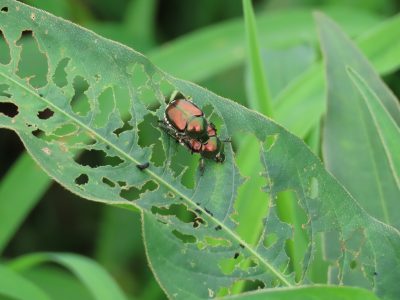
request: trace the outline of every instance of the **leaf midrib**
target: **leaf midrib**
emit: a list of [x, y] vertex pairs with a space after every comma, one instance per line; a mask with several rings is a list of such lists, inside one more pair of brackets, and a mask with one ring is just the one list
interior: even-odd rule
[[[0, 74], [2, 76], [11, 82], [19, 86], [23, 89], [48, 105], [52, 108], [65, 116], [92, 134], [101, 141], [112, 148], [123, 157], [133, 162], [135, 165], [140, 164], [140, 162], [109, 141], [75, 117], [62, 110], [44, 97], [42, 97], [30, 88], [24, 85], [1, 71]], [[223, 223], [217, 219], [210, 216], [208, 217], [216, 224], [220, 226], [223, 230], [240, 244], [241, 244], [265, 266], [269, 270], [285, 285], [289, 287], [293, 285], [285, 278], [283, 274], [276, 269], [269, 263], [257, 252]], [[191, 206], [195, 206], [207, 215], [205, 210], [200, 206], [196, 206], [192, 200], [158, 175], [147, 168], [142, 172], [145, 172], [170, 190], [178, 195]], [[141, 210], [143, 209], [131, 202], [131, 204]]]

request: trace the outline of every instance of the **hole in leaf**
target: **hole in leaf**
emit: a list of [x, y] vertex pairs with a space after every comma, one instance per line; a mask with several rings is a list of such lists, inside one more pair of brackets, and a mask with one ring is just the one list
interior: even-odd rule
[[101, 128], [103, 127], [108, 123], [110, 114], [113, 111], [115, 107], [115, 102], [113, 90], [111, 87], [109, 87], [103, 91], [98, 98], [98, 107], [99, 111], [97, 111], [95, 116], [94, 123], [97, 128]]
[[272, 233], [267, 234], [264, 240], [264, 245], [267, 249], [268, 248], [272, 246], [276, 243], [278, 238], [276, 234], [272, 232]]
[[53, 81], [57, 86], [61, 88], [67, 85], [68, 83], [67, 78], [67, 74], [65, 71], [66, 66], [67, 66], [70, 60], [70, 58], [66, 57], [67, 58], [63, 58], [58, 64], [56, 68], [55, 72], [53, 76]]
[[22, 78], [28, 78], [30, 83], [33, 87], [38, 88], [43, 86], [47, 84], [47, 77], [48, 67], [47, 58], [45, 54], [40, 51], [37, 41], [32, 31], [28, 30], [22, 32], [21, 37], [17, 42], [17, 46], [22, 46], [22, 51], [18, 67], [17, 75]]
[[114, 89], [115, 99], [117, 99], [116, 103], [115, 104], [120, 114], [121, 119], [123, 123], [121, 127], [114, 130], [113, 132], [118, 136], [122, 133], [131, 130], [135, 127], [130, 124], [131, 120], [132, 122], [131, 108], [132, 108], [130, 92], [129, 93], [128, 89], [117, 86], [114, 86], [113, 89]]
[[194, 222], [196, 217], [196, 214], [191, 211], [189, 211], [187, 207], [185, 205], [181, 204], [172, 204], [167, 208], [163, 207], [159, 207], [153, 206], [151, 210], [153, 214], [158, 214], [164, 216], [175, 216], [180, 220], [183, 222], [187, 223]]
[[3, 64], [7, 64], [9, 63], [11, 59], [9, 46], [2, 31], [0, 29], [0, 63]]
[[194, 243], [196, 242], [196, 238], [194, 236], [190, 235], [184, 234], [176, 230], [173, 230], [172, 233], [173, 234], [184, 243]]
[[138, 88], [146, 85], [149, 78], [146, 72], [145, 71], [144, 66], [141, 64], [135, 63], [137, 64], [127, 66], [127, 73], [133, 75], [131, 76], [132, 80], [132, 86], [136, 88]]
[[225, 297], [223, 296], [228, 296], [230, 293], [230, 291], [228, 287], [219, 287], [221, 288], [217, 291], [216, 296], [218, 298]]
[[220, 238], [216, 238], [208, 236], [206, 236], [204, 240], [207, 245], [213, 247], [230, 247], [232, 242], [226, 239]]
[[165, 158], [165, 154], [161, 142], [159, 138], [161, 134], [156, 128], [158, 122], [158, 118], [148, 113], [144, 118], [143, 122], [138, 125], [139, 138], [139, 142], [138, 142], [141, 147], [147, 147], [152, 146], [153, 148], [152, 155], [150, 161], [156, 166], [160, 166], [164, 164]]
[[123, 198], [127, 200], [132, 201], [139, 199], [141, 194], [146, 192], [147, 191], [153, 191], [157, 189], [158, 185], [155, 181], [151, 180], [150, 180], [143, 185], [141, 189], [139, 189], [136, 187], [130, 187], [129, 189], [125, 189], [121, 190], [120, 195]]
[[76, 76], [73, 81], [73, 87], [75, 91], [74, 95], [71, 101], [71, 104], [73, 111], [77, 114], [84, 116], [91, 110], [89, 100], [85, 92], [89, 89], [89, 85], [87, 81], [81, 76]]
[[102, 150], [94, 150], [96, 149], [89, 150], [85, 149], [76, 160], [77, 163], [84, 166], [88, 166], [92, 168], [96, 168], [96, 167], [109, 165], [110, 166], [115, 167], [119, 165], [125, 161], [120, 158], [121, 157], [115, 156], [109, 156]]
[[353, 271], [357, 266], [357, 261], [356, 260], [352, 260], [350, 263], [350, 267]]
[[8, 11], [8, 7], [6, 6], [4, 7], [2, 7], [1, 10], [2, 13], [7, 13]]
[[251, 257], [249, 257], [244, 259], [240, 262], [239, 266], [242, 270], [247, 271], [250, 269], [248, 268], [256, 268], [259, 264], [257, 260]]
[[196, 228], [200, 227], [200, 225], [206, 225], [206, 221], [200, 217], [196, 217], [193, 223], [193, 227]]
[[159, 100], [162, 104], [163, 101], [166, 105], [167, 104], [170, 102], [170, 97], [166, 97], [163, 95], [169, 95], [173, 92], [175, 88], [174, 87], [171, 83], [166, 80], [165, 80], [159, 76], [159, 73], [155, 73], [152, 79], [154, 83], [158, 85], [158, 88], [162, 95], [161, 96]]
[[133, 128], [134, 127], [129, 124], [129, 123], [125, 121], [123, 126], [113, 131], [118, 137], [121, 133], [122, 133], [126, 131], [132, 130]]
[[9, 102], [0, 102], [0, 113], [8, 117], [12, 118], [18, 115], [19, 111], [18, 110], [18, 106], [13, 103]]
[[243, 292], [247, 292], [257, 290], [266, 288], [265, 287], [265, 283], [259, 280], [242, 280], [238, 282], [243, 282], [244, 289], [243, 287]]
[[[285, 250], [289, 258], [289, 270], [299, 270], [296, 274], [296, 279], [299, 279], [302, 274], [300, 270], [303, 268], [303, 257], [305, 257], [307, 251], [311, 233], [309, 227], [303, 224], [307, 224], [308, 219], [307, 215], [302, 207], [299, 203], [296, 193], [291, 190], [288, 190], [278, 193], [276, 203], [278, 218], [283, 222], [291, 225], [292, 236], [288, 236], [285, 242]], [[282, 266], [282, 271], [286, 270], [287, 266], [285, 262]], [[287, 211], [293, 211], [294, 216], [287, 214]], [[283, 234], [277, 234], [283, 238]]]
[[[246, 222], [240, 222], [241, 214], [252, 211], [253, 213], [252, 224], [261, 224], [263, 219], [267, 215], [268, 209], [268, 197], [262, 189], [265, 184], [265, 177], [259, 175], [259, 173], [263, 171], [263, 166], [260, 162], [259, 155], [259, 140], [253, 135], [242, 132], [237, 132], [234, 139], [238, 141], [238, 149], [235, 156], [236, 162], [240, 169], [240, 174], [246, 178], [245, 182], [239, 186], [237, 199], [234, 204], [235, 205], [235, 209], [238, 213], [230, 216], [238, 223], [238, 229], [239, 231], [247, 226]], [[252, 201], [248, 201], [249, 197], [251, 197]]]
[[150, 87], [146, 86], [138, 89], [137, 97], [146, 107], [148, 109], [152, 111], [156, 111], [160, 108], [161, 104], [157, 101], [157, 97], [153, 90]]
[[42, 131], [42, 130], [38, 128], [32, 131], [32, 135], [39, 138], [40, 137], [45, 135], [44, 131]]
[[53, 111], [49, 108], [47, 108], [43, 110], [38, 112], [38, 114], [37, 114], [39, 119], [46, 120], [50, 118], [54, 115], [54, 111]]
[[115, 187], [115, 183], [106, 177], [103, 177], [102, 180], [102, 182], [109, 186], [113, 188]]
[[236, 267], [237, 263], [237, 261], [233, 258], [229, 258], [227, 259], [223, 259], [219, 261], [218, 266], [222, 273], [226, 275], [229, 275], [233, 273]]
[[158, 120], [158, 118], [150, 114], [147, 114], [144, 118], [144, 120], [138, 125], [139, 135], [139, 142], [138, 142], [141, 147], [147, 147], [152, 145], [155, 144], [160, 136], [160, 132], [156, 129]]
[[170, 160], [169, 165], [174, 174], [175, 177], [182, 176], [181, 183], [188, 188], [193, 188], [195, 184], [195, 175], [197, 170], [197, 166], [200, 156], [194, 154], [192, 155], [188, 149], [175, 141], [174, 139], [169, 136], [166, 136], [166, 147], [168, 155], [167, 155]]
[[11, 94], [8, 93], [9, 85], [4, 84], [0, 84], [0, 97], [2, 97], [11, 98]]
[[75, 183], [78, 185], [83, 185], [88, 183], [89, 179], [87, 174], [83, 174], [79, 175], [75, 180]]
[[265, 140], [264, 146], [266, 147], [266, 151], [270, 151], [274, 145], [277, 140], [278, 136], [278, 134], [273, 134], [275, 135], [268, 135], [266, 138], [266, 142]]
[[52, 134], [56, 136], [63, 137], [71, 135], [76, 133], [79, 129], [80, 128], [76, 125], [72, 123], [68, 123], [62, 125], [53, 132]]

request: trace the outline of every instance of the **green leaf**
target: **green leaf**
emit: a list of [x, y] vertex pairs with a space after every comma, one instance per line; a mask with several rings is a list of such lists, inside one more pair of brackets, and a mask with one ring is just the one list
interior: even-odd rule
[[316, 50], [313, 45], [300, 44], [282, 47], [269, 48], [268, 45], [264, 46], [262, 50], [262, 54], [263, 62], [267, 77], [267, 81], [271, 91], [272, 101], [274, 102], [274, 106], [276, 105], [275, 101], [277, 96], [285, 89], [298, 77], [301, 75], [313, 65], [317, 63], [317, 55]]
[[264, 70], [261, 56], [256, 23], [253, 8], [250, 0], [242, 0], [243, 7], [247, 46], [247, 56], [250, 79], [248, 83], [251, 87], [254, 97], [248, 99], [251, 108], [267, 116], [272, 117], [273, 113], [270, 92], [267, 83], [266, 75]]
[[[172, 73], [183, 77], [189, 80], [202, 80], [240, 63], [244, 58], [244, 53], [242, 19], [222, 23], [196, 32], [158, 48], [148, 55], [156, 64]], [[25, 171], [11, 174], [11, 179], [3, 181], [0, 191], [0, 200], [2, 208], [14, 211], [5, 218], [0, 218], [2, 233], [0, 239], [0, 249], [3, 249], [11, 236], [31, 207], [38, 201], [40, 196], [50, 184], [48, 175], [37, 172], [37, 166], [33, 164], [32, 160], [24, 156], [19, 159], [13, 169]], [[304, 42], [304, 37], [311, 31], [313, 26], [309, 10], [300, 9], [263, 14], [259, 15], [259, 26], [262, 45], [276, 46], [297, 40]], [[330, 14], [341, 20], [341, 24], [352, 34], [358, 33], [362, 30], [377, 23], [377, 18], [358, 11], [356, 15], [350, 9], [329, 9]], [[16, 189], [14, 183], [23, 178], [24, 173], [27, 177], [23, 182], [32, 183], [31, 192], [24, 193], [25, 189], [19, 189], [17, 193], [13, 195], [14, 202], [23, 202], [27, 205], [11, 205], [1, 200], [10, 198], [8, 192]], [[305, 117], [304, 120], [308, 123], [309, 117], [303, 114], [292, 115], [284, 110], [279, 120], [285, 123], [289, 120]], [[387, 58], [387, 65], [394, 69], [396, 68], [391, 59], [399, 53], [394, 50], [391, 56], [376, 54], [377, 59]], [[391, 32], [396, 33], [395, 29], [400, 27], [393, 24], [391, 30], [384, 29], [371, 37], [384, 36]], [[388, 51], [394, 43], [383, 44], [377, 41], [369, 44], [377, 46], [381, 44], [380, 50]], [[304, 106], [300, 103], [303, 99], [295, 98], [301, 100], [293, 110], [293, 112]], [[286, 35], [276, 34], [276, 27], [280, 27], [280, 32], [285, 32]], [[310, 42], [315, 40], [315, 35], [310, 35]], [[203, 51], [203, 45], [207, 45], [208, 51]], [[207, 61], [207, 68], [203, 67], [203, 61]], [[281, 40], [287, 37], [287, 41]], [[293, 131], [296, 128], [290, 127]]]
[[[276, 98], [275, 119], [297, 135], [304, 136], [318, 123], [322, 115], [325, 111], [326, 106], [324, 101], [325, 95], [322, 63], [313, 66], [296, 80]], [[386, 74], [397, 69], [400, 63], [400, 42], [394, 37], [400, 35], [400, 16], [398, 15], [385, 21], [362, 36], [358, 40], [358, 45], [360, 48], [370, 60], [379, 73]]]
[[93, 299], [93, 298], [89, 290], [71, 273], [58, 265], [44, 264], [30, 269], [24, 270], [21, 275], [35, 284], [45, 291], [49, 295], [50, 299], [64, 300], [77, 299]]
[[[246, 45], [242, 18], [236, 20], [228, 21], [199, 30], [161, 46], [148, 53], [150, 60], [167, 72], [178, 77], [197, 82], [201, 81], [228, 70], [244, 62]], [[313, 22], [311, 9], [291, 9], [287, 10], [268, 12], [257, 15], [257, 25], [261, 47], [277, 48], [289, 45], [308, 43], [315, 45], [317, 41]], [[326, 13], [331, 16], [341, 24], [351, 36], [357, 35], [378, 24], [381, 19], [362, 11], [336, 7], [325, 8]], [[390, 49], [395, 44], [388, 44]], [[392, 51], [393, 56], [397, 53]]]
[[82, 256], [68, 253], [36, 253], [34, 254], [26, 255], [12, 261], [9, 266], [16, 271], [21, 272], [47, 262], [54, 262], [61, 265], [73, 272], [87, 288], [95, 299], [101, 300], [110, 299], [122, 300], [126, 298], [115, 282], [102, 267], [95, 262]]
[[[303, 276], [298, 284], [308, 283], [307, 266], [313, 258], [314, 240], [321, 233], [331, 233], [337, 247], [331, 264], [338, 269], [338, 279], [345, 284], [357, 282], [388, 298], [399, 293], [398, 280], [400, 270], [391, 267], [399, 261], [400, 236], [398, 232], [368, 216], [331, 176], [303, 142], [269, 119], [186, 81], [179, 80], [161, 71], [142, 55], [122, 45], [102, 38], [82, 28], [17, 2], [3, 0], [9, 11], [1, 16], [4, 22], [1, 28], [10, 48], [11, 58], [9, 63], [0, 65], [0, 83], [3, 89], [1, 101], [7, 102], [13, 114], [0, 116], [0, 126], [12, 129], [18, 134], [31, 155], [48, 174], [69, 190], [87, 199], [132, 209], [140, 209], [149, 227], [145, 227], [150, 261], [168, 296], [184, 297], [189, 294], [195, 297], [207, 297], [229, 287], [238, 280], [254, 281], [268, 287], [295, 285], [294, 276], [288, 269], [289, 260], [285, 252], [285, 243], [294, 236], [290, 225], [280, 221], [273, 201], [264, 222], [264, 230], [255, 246], [250, 245], [241, 239], [235, 231], [236, 227], [234, 206], [238, 188], [243, 181], [235, 164], [232, 146], [227, 144], [225, 150], [226, 160], [222, 165], [207, 160], [205, 175], [192, 177], [196, 170], [191, 165], [190, 154], [157, 128], [157, 121], [162, 118], [165, 107], [166, 90], [176, 89], [184, 95], [189, 96], [215, 120], [221, 138], [239, 134], [257, 139], [262, 175], [272, 200], [281, 192], [289, 190], [295, 193], [299, 203], [310, 221], [303, 227], [310, 243], [303, 260]], [[27, 54], [24, 44], [39, 45], [32, 57], [46, 67], [47, 73], [29, 73], [23, 65]], [[149, 168], [140, 171], [136, 164], [150, 162]], [[224, 265], [236, 260], [234, 270], [225, 270]], [[161, 250], [170, 256], [154, 256], [149, 253]], [[127, 122], [121, 117], [129, 115]], [[78, 110], [74, 103], [81, 103]]]
[[[322, 48], [325, 55], [328, 90], [328, 105], [324, 131], [324, 142], [323, 147], [324, 157], [327, 167], [371, 215], [388, 224], [400, 229], [400, 211], [399, 206], [400, 192], [398, 175], [392, 168], [400, 163], [399, 156], [388, 156], [388, 151], [395, 151], [399, 149], [398, 128], [397, 135], [393, 135], [393, 130], [384, 133], [378, 124], [382, 119], [378, 121], [364, 102], [362, 93], [347, 79], [346, 66], [349, 66], [359, 74], [363, 74], [367, 86], [379, 97], [379, 101], [390, 114], [385, 117], [400, 122], [400, 108], [398, 101], [386, 86], [363, 56], [334, 23], [322, 15], [317, 15], [317, 21], [320, 32]], [[394, 139], [391, 149], [387, 149], [387, 143], [381, 139], [382, 134]], [[369, 97], [368, 102], [374, 100]]]
[[17, 273], [8, 268], [3, 265], [0, 265], [0, 297], [5, 296], [9, 297], [13, 299], [26, 300], [46, 300], [51, 299], [41, 289], [34, 284]]
[[314, 286], [312, 287], [286, 288], [263, 291], [257, 291], [241, 295], [224, 298], [226, 299], [245, 300], [261, 300], [265, 299], [272, 300], [299, 300], [308, 299], [341, 300], [379, 300], [372, 292], [363, 289], [351, 287], [318, 286]]
[[[48, 176], [44, 174], [42, 170], [36, 165], [30, 156], [24, 154], [19, 161], [18, 164], [14, 164], [0, 183], [0, 217], [2, 230], [0, 230], [0, 252], [3, 250], [7, 243], [14, 234], [20, 224], [20, 220], [25, 219], [28, 213], [33, 207], [32, 206], [36, 203], [31, 199], [39, 199], [47, 189], [51, 183]], [[24, 184], [24, 188], [17, 188], [20, 184]]]
[[398, 159], [397, 154], [400, 153], [400, 133], [399, 126], [394, 121], [383, 105], [378, 95], [373, 92], [362, 77], [357, 72], [350, 68], [347, 69], [350, 77], [362, 96], [362, 98], [369, 112], [368, 121], [372, 120], [376, 131], [379, 137], [379, 141], [384, 150], [384, 156], [382, 156], [387, 162], [392, 176], [398, 188], [400, 189], [400, 182], [399, 178], [400, 170], [400, 159]]

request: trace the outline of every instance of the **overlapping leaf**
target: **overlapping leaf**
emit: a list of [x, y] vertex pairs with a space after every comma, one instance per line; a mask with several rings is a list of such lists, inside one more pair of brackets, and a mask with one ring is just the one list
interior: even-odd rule
[[[390, 136], [394, 144], [387, 146], [387, 142], [381, 139], [382, 132], [380, 122], [392, 122], [394, 127], [398, 129], [398, 125], [400, 121], [400, 106], [398, 101], [372, 68], [369, 63], [335, 24], [325, 17], [319, 15], [318, 20], [321, 39], [321, 43], [326, 62], [326, 73], [328, 89], [327, 99], [328, 101], [326, 121], [324, 131], [324, 157], [327, 167], [371, 215], [388, 224], [400, 228], [400, 215], [399, 204], [400, 194], [398, 169], [395, 173], [392, 164], [400, 164], [399, 156], [388, 159], [387, 150], [396, 152], [399, 134]], [[367, 86], [379, 96], [380, 102], [387, 114], [385, 118], [379, 116], [379, 122], [369, 107], [364, 104], [363, 97], [351, 80], [347, 80], [346, 66], [351, 67], [365, 79]]]
[[[146, 231], [148, 252], [169, 249], [168, 256], [150, 255], [152, 265], [169, 296], [179, 298], [212, 297], [228, 289], [236, 280], [250, 280], [266, 287], [294, 285], [293, 275], [289, 272], [285, 244], [292, 236], [291, 226], [279, 220], [272, 202], [264, 223], [265, 229], [256, 247], [250, 247], [235, 234], [234, 203], [238, 188], [243, 181], [235, 165], [232, 147], [227, 144], [225, 164], [207, 163], [205, 175], [189, 183], [185, 176], [194, 169], [181, 164], [181, 155], [169, 138], [155, 127], [165, 108], [166, 91], [176, 89], [188, 96], [217, 120], [220, 135], [225, 137], [235, 133], [256, 137], [259, 143], [260, 159], [266, 184], [266, 191], [273, 197], [283, 191], [290, 190], [296, 193], [300, 204], [310, 219], [303, 227], [310, 240], [310, 245], [304, 259], [304, 277], [301, 282], [306, 282], [307, 267], [313, 256], [315, 237], [322, 232], [329, 233], [337, 240], [337, 251], [332, 262], [338, 269], [338, 281], [351, 284], [355, 280], [389, 298], [398, 293], [397, 279], [400, 271], [392, 269], [393, 263], [398, 263], [399, 236], [397, 232], [369, 217], [325, 170], [322, 165], [300, 140], [273, 122], [260, 115], [187, 82], [176, 79], [159, 70], [143, 56], [122, 45], [106, 40], [72, 24], [14, 1], [9, 0], [1, 2], [1, 28], [10, 51], [9, 60], [0, 65], [1, 101], [7, 108], [0, 118], [0, 126], [16, 131], [29, 152], [47, 173], [71, 191], [87, 199], [130, 208], [140, 208], [148, 225]], [[36, 48], [37, 60], [46, 73], [24, 74], [23, 59], [27, 46]], [[148, 161], [152, 162], [148, 169], [141, 171], [135, 165]], [[234, 261], [233, 268], [229, 270], [223, 267]], [[145, 126], [152, 134], [144, 136]], [[105, 159], [91, 160], [97, 156]], [[390, 274], [379, 277], [375, 274]]]

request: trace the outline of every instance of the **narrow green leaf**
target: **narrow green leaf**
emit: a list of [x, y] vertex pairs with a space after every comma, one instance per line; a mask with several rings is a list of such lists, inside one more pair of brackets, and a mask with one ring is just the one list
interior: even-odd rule
[[38, 287], [32, 283], [28, 280], [18, 274], [7, 267], [0, 265], [0, 297], [5, 296], [9, 297], [13, 299], [24, 300], [49, 300], [50, 298]]
[[324, 159], [328, 168], [370, 214], [382, 221], [400, 229], [400, 211], [399, 207], [400, 191], [396, 178], [393, 172], [393, 164], [399, 164], [399, 156], [390, 160], [387, 159], [386, 146], [381, 139], [381, 132], [376, 126], [376, 122], [363, 102], [361, 94], [348, 78], [345, 66], [349, 66], [364, 77], [366, 83], [375, 94], [379, 95], [380, 101], [393, 119], [400, 123], [400, 107], [398, 101], [376, 73], [364, 57], [338, 27], [326, 17], [320, 14], [316, 16], [320, 32], [321, 43], [326, 63], [326, 72], [328, 88], [328, 105], [324, 131], [324, 142], [323, 147]]
[[92, 260], [78, 255], [67, 253], [34, 253], [36, 254], [31, 254], [20, 257], [9, 263], [10, 267], [15, 270], [21, 272], [47, 262], [54, 262], [61, 265], [69, 270], [78, 277], [81, 282], [86, 286], [94, 298], [94, 299], [99, 300], [113, 299], [120, 300], [126, 299], [123, 293], [115, 282], [102, 267]]
[[[47, 189], [51, 183], [50, 179], [34, 162], [30, 156], [24, 155], [19, 159], [18, 163], [14, 164], [2, 181], [0, 183], [0, 222], [1, 226], [0, 235], [0, 253], [2, 252], [10, 239], [16, 231], [21, 221], [25, 219], [29, 211], [32, 209], [36, 202], [31, 199], [39, 199]], [[24, 188], [17, 188], [23, 184]]]
[[[382, 104], [382, 102], [377, 94], [373, 92], [364, 79], [356, 71], [349, 67], [347, 70], [350, 77], [360, 93], [364, 101], [362, 104], [366, 105], [369, 115], [363, 117], [367, 123], [372, 120], [377, 134], [379, 137], [379, 142], [384, 150], [384, 155], [381, 156], [379, 162], [386, 161], [392, 177], [400, 192], [400, 181], [399, 177], [400, 173], [400, 160], [399, 156], [400, 150], [400, 130], [398, 126]], [[376, 145], [377, 140], [372, 140], [369, 145]], [[375, 139], [375, 135], [371, 138], [371, 139]]]
[[57, 265], [45, 264], [21, 272], [21, 275], [35, 284], [42, 289], [49, 295], [50, 299], [64, 300], [79, 299], [93, 299], [93, 298], [90, 292], [70, 271]]
[[147, 50], [155, 46], [156, 42], [156, 34], [155, 25], [157, 9], [157, 2], [154, 0], [141, 0], [137, 1], [131, 1], [126, 12], [124, 26], [131, 34], [132, 45], [140, 44], [140, 50]]
[[273, 290], [251, 292], [236, 296], [228, 297], [224, 299], [247, 300], [262, 300], [266, 299], [271, 300], [302, 300], [306, 299], [313, 300], [321, 299], [328, 300], [379, 300], [372, 292], [363, 289], [351, 287], [320, 286], [313, 286], [313, 287], [285, 288]]
[[254, 95], [254, 99], [252, 98], [248, 99], [251, 108], [267, 116], [272, 116], [273, 114], [271, 99], [266, 77], [261, 57], [260, 48], [256, 23], [253, 8], [250, 0], [242, 0], [243, 6], [246, 35], [247, 45], [247, 58], [250, 77], [248, 84], [250, 85]]

